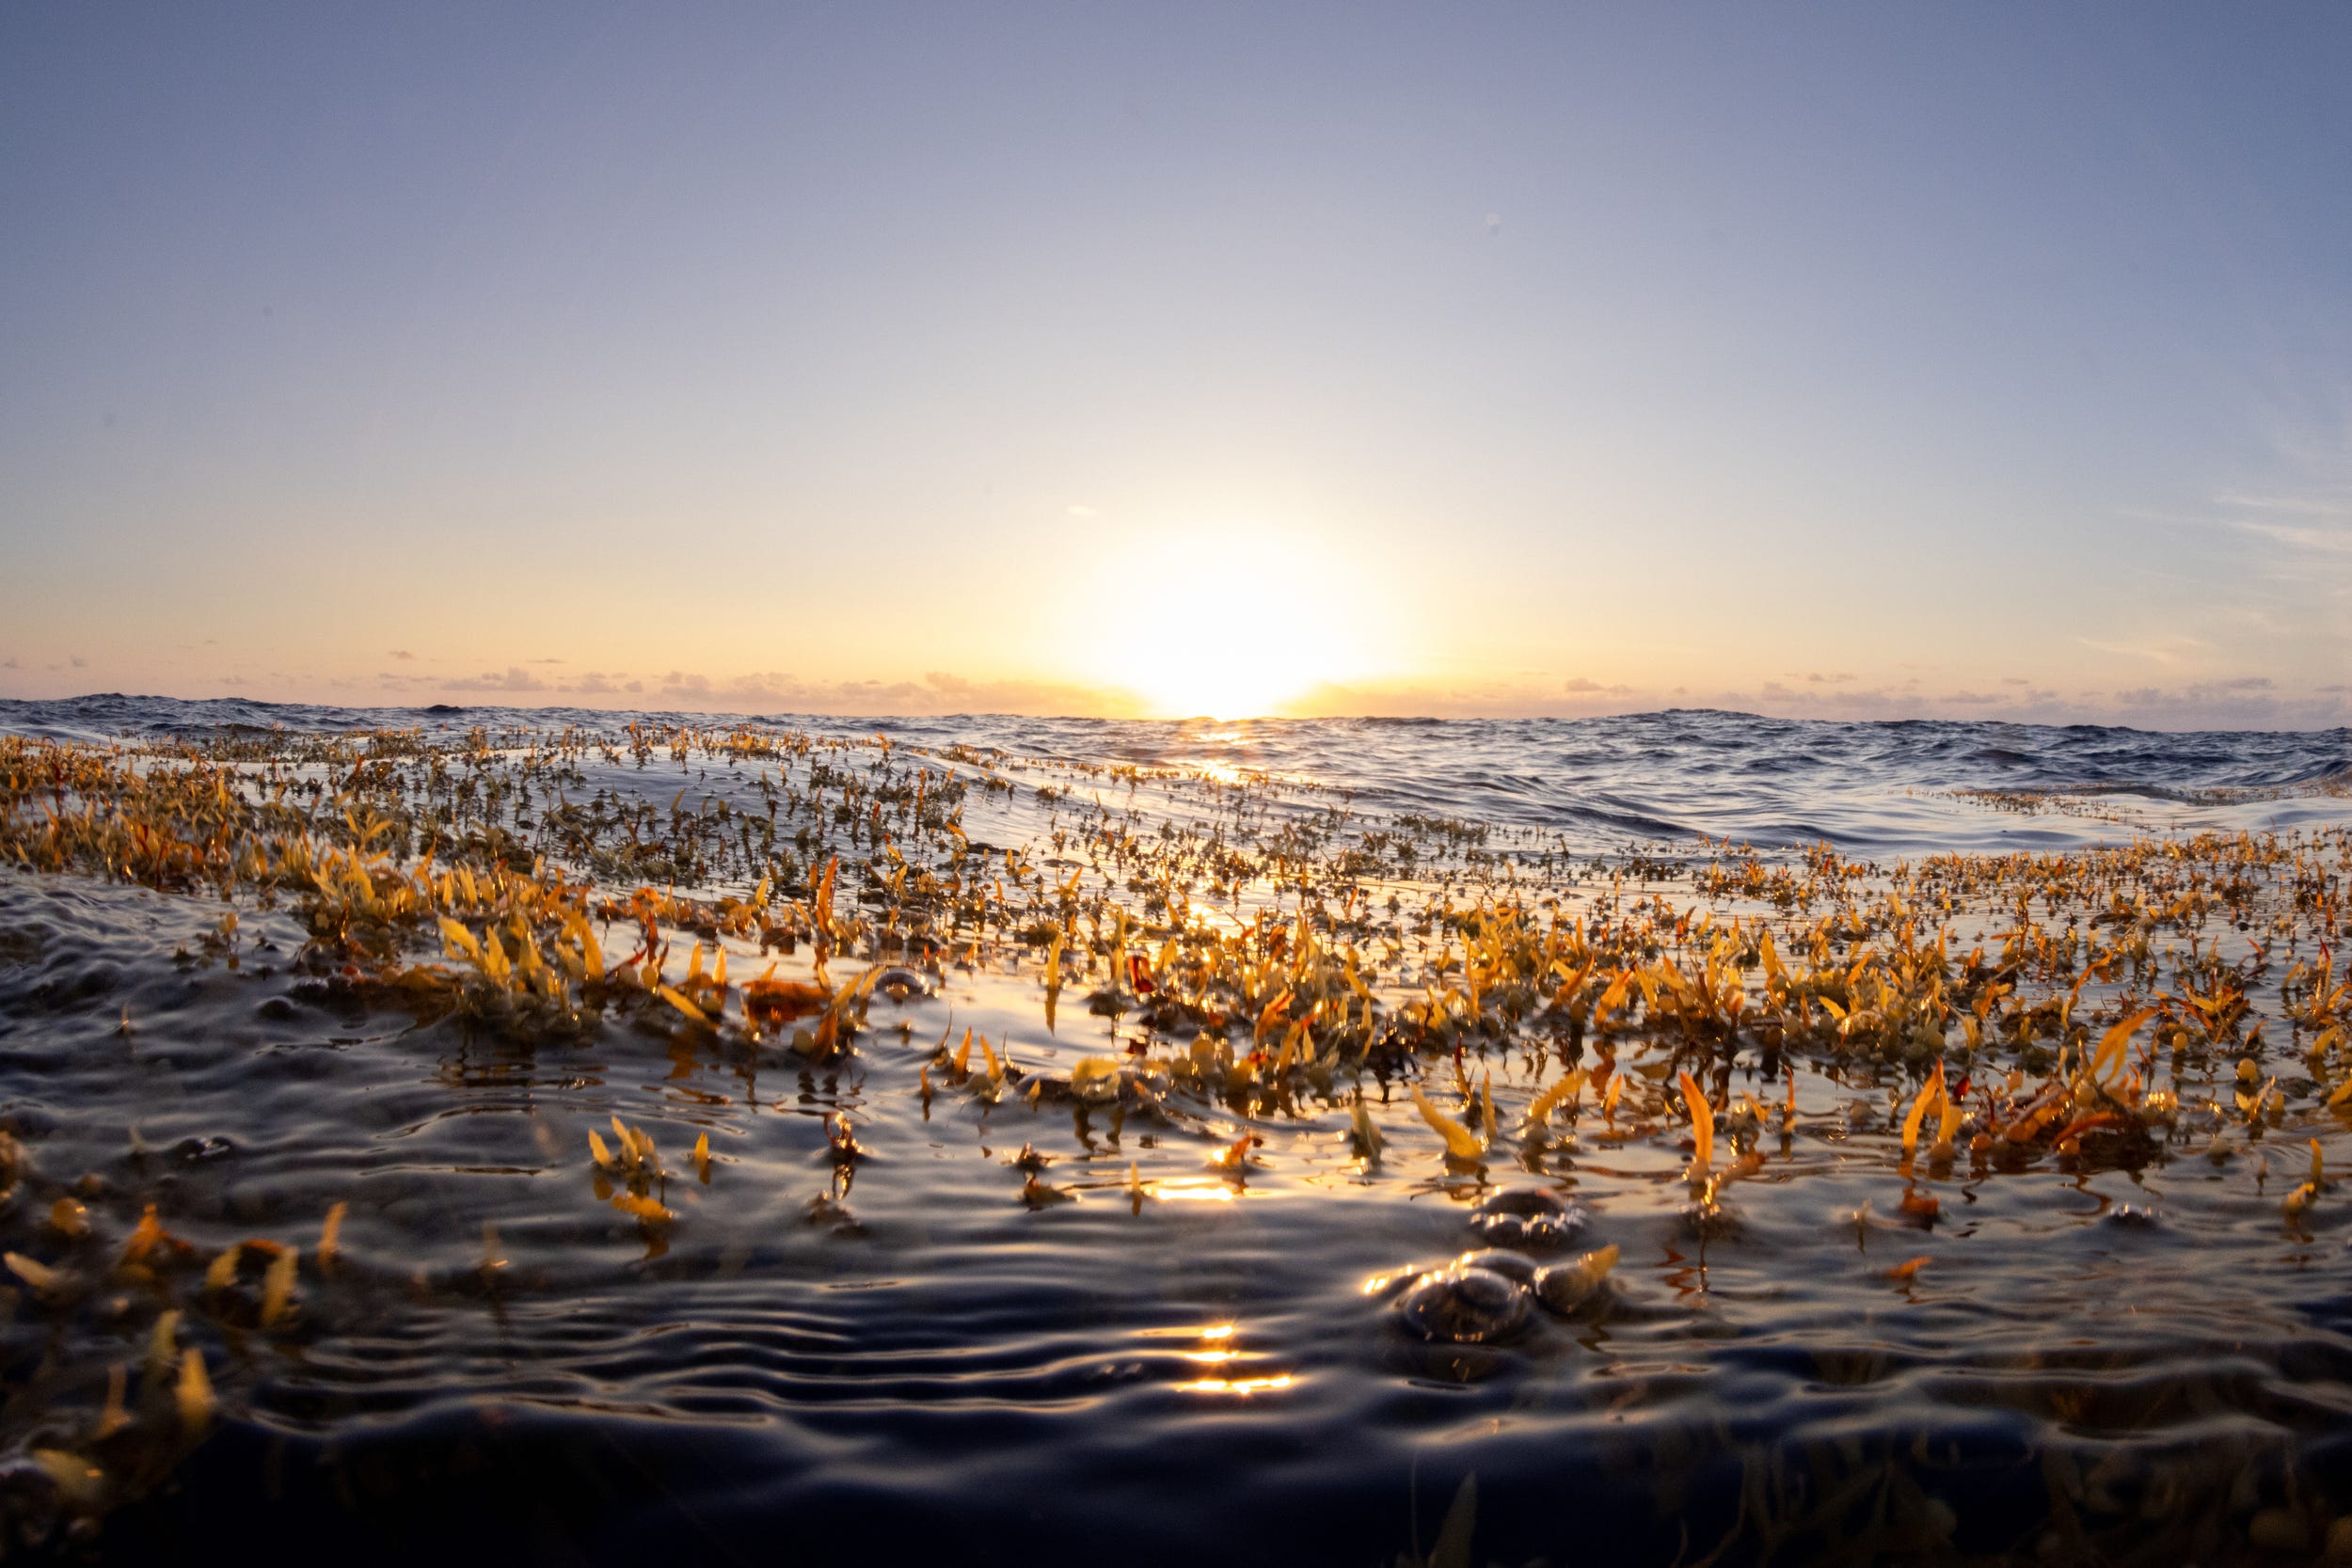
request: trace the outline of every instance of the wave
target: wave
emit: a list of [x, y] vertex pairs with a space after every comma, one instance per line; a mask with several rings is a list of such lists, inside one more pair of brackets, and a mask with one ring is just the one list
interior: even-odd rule
[[[2183, 826], [2251, 827], [2312, 819], [2337, 810], [2352, 772], [2352, 730], [2169, 733], [2111, 726], [1928, 720], [1869, 721], [1794, 720], [1697, 707], [1590, 719], [1451, 720], [1410, 718], [1136, 721], [1001, 716], [746, 716], [498, 705], [354, 707], [225, 699], [187, 700], [108, 692], [52, 701], [0, 701], [0, 730], [73, 740], [224, 736], [275, 730], [341, 732], [382, 727], [461, 736], [474, 727], [619, 732], [628, 726], [721, 725], [750, 721], [943, 749], [955, 746], [1097, 768], [1164, 768], [1260, 778], [1326, 799], [1336, 794], [1363, 815], [1431, 814], [1552, 836], [1573, 850], [1698, 834], [1770, 847], [1827, 840], [1844, 847], [1909, 853], [2072, 843]], [[2159, 819], [2132, 814], [2159, 806], [2171, 814]]]

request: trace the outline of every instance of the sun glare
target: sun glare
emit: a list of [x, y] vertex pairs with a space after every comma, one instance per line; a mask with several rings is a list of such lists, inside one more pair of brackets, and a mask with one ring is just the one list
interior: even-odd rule
[[1348, 591], [1334, 565], [1291, 539], [1238, 531], [1204, 531], [1140, 540], [1104, 563], [1089, 603], [1083, 644], [1073, 658], [1089, 679], [1133, 690], [1158, 716], [1247, 719], [1279, 714], [1313, 689], [1371, 673], [1365, 641], [1350, 621], [1362, 619], [1363, 600]]

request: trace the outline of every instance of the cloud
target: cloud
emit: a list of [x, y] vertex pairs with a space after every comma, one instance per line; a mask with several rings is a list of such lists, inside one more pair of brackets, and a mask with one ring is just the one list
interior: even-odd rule
[[1014, 679], [977, 680], [943, 671], [927, 672], [922, 680], [804, 680], [783, 672], [757, 672], [721, 677], [675, 668], [657, 680], [658, 695], [668, 704], [699, 711], [850, 715], [938, 715], [999, 712], [1042, 716], [1072, 715], [1135, 716], [1143, 706], [1130, 692], [1072, 685]]
[[[2352, 718], [2352, 688], [2309, 686], [2292, 671], [2067, 691], [2033, 686], [2024, 677], [1982, 673], [1971, 679], [1897, 677], [1891, 668], [1876, 682], [1869, 672], [1832, 670], [1796, 673], [1735, 689], [1706, 685], [1667, 688], [1527, 670], [1485, 679], [1398, 680], [1321, 685], [1282, 705], [1282, 711], [1303, 716], [1562, 717], [1689, 707], [1726, 708], [1790, 718], [1867, 721], [1921, 718], [1999, 719], [2021, 721], [2127, 723], [2154, 728], [2325, 728]], [[565, 673], [529, 660], [453, 677], [389, 669], [373, 678], [389, 701], [575, 702], [583, 706], [672, 708], [716, 714], [865, 717], [975, 714], [1139, 716], [1152, 710], [1145, 699], [1120, 689], [939, 669], [890, 679], [814, 678], [774, 669], [727, 673], [678, 662], [652, 674], [595, 668]], [[328, 689], [323, 676], [309, 683], [319, 692]]]
[[2248, 729], [2256, 728], [2303, 729], [2333, 727], [2351, 718], [2342, 689], [2320, 688], [2304, 697], [2280, 690], [2269, 677], [2251, 676], [2170, 688], [2142, 687], [2086, 695], [2125, 723], [2172, 728]]
[[478, 676], [451, 678], [436, 683], [449, 691], [530, 693], [547, 691], [547, 685], [519, 666], [509, 666], [505, 673], [486, 672]]
[[78, 655], [69, 656], [72, 667], [75, 669], [82, 669], [87, 667], [87, 660], [83, 657]]
[[413, 652], [403, 649], [389, 650], [389, 657], [395, 660], [406, 662], [414, 661], [416, 657]]
[[2216, 498], [2217, 503], [2226, 508], [2249, 511], [2280, 513], [2332, 521], [2352, 522], [2352, 499], [2328, 496], [2296, 496], [2225, 494]]
[[[533, 696], [597, 696], [643, 689], [637, 682], [622, 687], [626, 672], [584, 671], [575, 679], [552, 680], [522, 665], [510, 665], [502, 672], [486, 670], [476, 674], [452, 676], [380, 671], [373, 679], [381, 689], [411, 698], [443, 694], [505, 694]], [[541, 658], [525, 661], [530, 665], [559, 664], [564, 660]]]
[[2200, 640], [2182, 637], [2169, 638], [2159, 643], [2143, 645], [2110, 642], [2077, 635], [2075, 641], [2096, 651], [2126, 657], [2147, 658], [2161, 664], [2176, 664], [2185, 653], [2205, 646]]
[[2240, 531], [2296, 549], [2330, 554], [2352, 554], [2352, 531], [2269, 523], [2239, 518], [2233, 523]]

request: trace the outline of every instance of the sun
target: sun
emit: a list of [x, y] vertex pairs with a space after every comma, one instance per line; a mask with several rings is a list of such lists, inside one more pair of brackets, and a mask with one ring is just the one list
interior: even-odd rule
[[1348, 588], [1356, 575], [1292, 535], [1230, 528], [1174, 531], [1127, 541], [1096, 562], [1070, 662], [1089, 680], [1134, 691], [1156, 717], [1233, 720], [1273, 716], [1313, 689], [1371, 674], [1375, 662], [1359, 623], [1365, 600]]

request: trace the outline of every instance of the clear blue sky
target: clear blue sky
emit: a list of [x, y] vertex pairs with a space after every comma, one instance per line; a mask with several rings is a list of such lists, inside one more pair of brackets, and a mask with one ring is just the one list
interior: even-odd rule
[[736, 706], [1161, 708], [1262, 702], [1328, 710], [1572, 712], [1706, 701], [1786, 712], [2031, 714], [2153, 722], [2335, 723], [2352, 706], [2352, 6], [1678, 7], [143, 7], [30, 4], [0, 8], [0, 695], [105, 689], [389, 702], [483, 693]]

